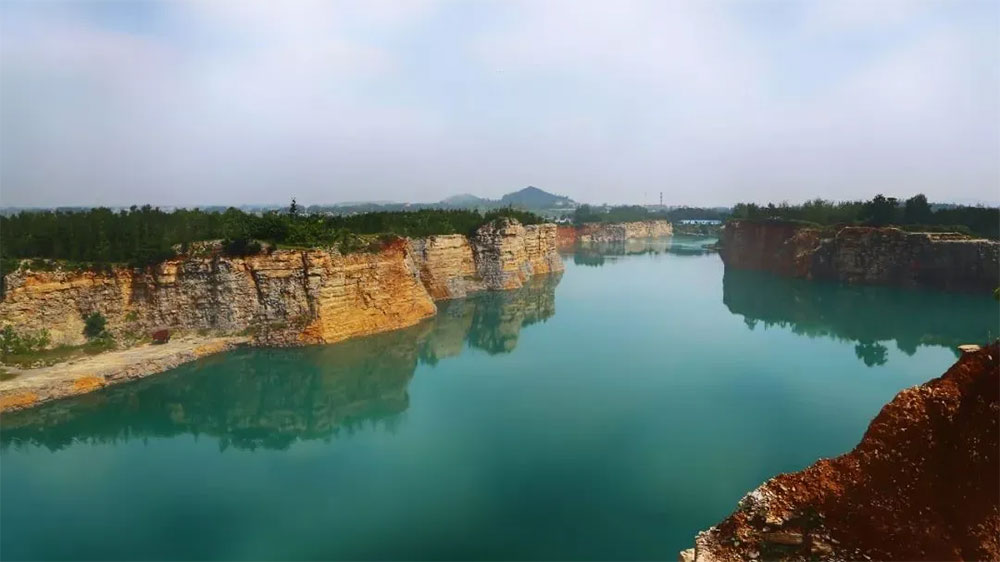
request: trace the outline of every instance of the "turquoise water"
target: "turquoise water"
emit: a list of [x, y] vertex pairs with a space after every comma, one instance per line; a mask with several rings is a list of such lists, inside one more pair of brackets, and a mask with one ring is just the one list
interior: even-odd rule
[[241, 350], [200, 361], [142, 381], [4, 417], [0, 436], [0, 556], [4, 559], [674, 559], [698, 532], [729, 514], [743, 494], [778, 472], [796, 470], [854, 447], [874, 414], [899, 390], [939, 375], [956, 359], [951, 346], [997, 335], [997, 305], [991, 298], [807, 283], [746, 272], [725, 272], [717, 255], [702, 252], [703, 240], [678, 238], [671, 242], [590, 249], [565, 257], [566, 272], [522, 290], [442, 303], [439, 316], [413, 328], [329, 346], [282, 350]]

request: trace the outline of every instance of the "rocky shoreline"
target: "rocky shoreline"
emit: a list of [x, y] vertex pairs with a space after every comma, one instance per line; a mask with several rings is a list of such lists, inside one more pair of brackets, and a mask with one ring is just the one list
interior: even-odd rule
[[44, 367], [18, 371], [15, 377], [0, 384], [0, 412], [9, 412], [33, 407], [55, 400], [95, 391], [110, 385], [132, 381], [163, 372], [200, 358], [230, 350], [251, 343], [248, 337], [216, 337], [212, 338], [184, 337], [159, 345], [148, 344], [127, 349], [107, 352], [85, 358]]
[[759, 560], [1000, 560], [1000, 485], [996, 476], [1000, 473], [1000, 342], [979, 349], [978, 345], [963, 347], [964, 355], [945, 374], [922, 385], [901, 391], [874, 419], [856, 449], [837, 458], [821, 460], [801, 472], [778, 475], [744, 497], [735, 512], [719, 524], [697, 535], [694, 548], [679, 553], [681, 562], [719, 562]]

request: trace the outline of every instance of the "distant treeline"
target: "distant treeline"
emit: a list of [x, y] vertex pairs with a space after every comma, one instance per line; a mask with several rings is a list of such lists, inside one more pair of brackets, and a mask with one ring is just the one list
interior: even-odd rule
[[572, 218], [575, 224], [596, 223], [611, 223], [630, 222], [650, 220], [667, 220], [671, 221], [688, 220], [725, 220], [728, 216], [728, 209], [712, 208], [682, 207], [659, 210], [652, 210], [643, 206], [632, 206], [594, 207], [585, 204], [579, 206], [573, 213]]
[[286, 210], [253, 215], [232, 207], [221, 213], [182, 209], [166, 212], [146, 205], [116, 212], [103, 208], [74, 211], [23, 212], [7, 217], [0, 217], [0, 267], [8, 272], [12, 261], [27, 258], [48, 258], [88, 264], [126, 264], [138, 267], [153, 264], [175, 255], [174, 246], [179, 244], [184, 251], [190, 243], [206, 240], [223, 240], [226, 254], [243, 255], [260, 251], [258, 240], [280, 245], [308, 247], [317, 246], [334, 246], [345, 252], [361, 250], [366, 246], [365, 235], [392, 235], [418, 237], [436, 234], [470, 234], [483, 224], [501, 216], [513, 217], [525, 224], [538, 224], [542, 219], [533, 213], [512, 209], [498, 209], [483, 213], [472, 210], [422, 210], [410, 212], [377, 212], [346, 216], [332, 216], [302, 213], [294, 203]]
[[1000, 238], [1000, 211], [997, 207], [969, 206], [940, 206], [935, 210], [923, 194], [918, 194], [904, 201], [879, 194], [867, 201], [851, 201], [837, 202], [815, 199], [800, 205], [778, 204], [759, 205], [752, 203], [741, 203], [734, 206], [731, 219], [777, 219], [801, 221], [818, 225], [868, 225], [875, 226], [896, 225], [908, 230], [921, 231], [952, 231], [975, 236], [994, 239]]

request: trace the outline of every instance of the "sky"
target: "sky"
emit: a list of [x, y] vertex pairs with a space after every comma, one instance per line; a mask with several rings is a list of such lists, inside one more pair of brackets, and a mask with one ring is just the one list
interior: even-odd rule
[[729, 205], [738, 202], [868, 199], [876, 193], [906, 197], [922, 191], [933, 201], [1000, 202], [1000, 2], [964, 0], [775, 1], [499, 1], [369, 0], [364, 2], [183, 0], [55, 1], [0, 1], [0, 206], [285, 204], [293, 197], [305, 204], [382, 200], [428, 202], [463, 192], [492, 198], [531, 184], [588, 203], [656, 203], [661, 191], [666, 204]]

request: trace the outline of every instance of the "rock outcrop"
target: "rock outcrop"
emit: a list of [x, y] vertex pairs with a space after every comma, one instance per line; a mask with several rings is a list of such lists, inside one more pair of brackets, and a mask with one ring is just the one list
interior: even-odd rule
[[518, 221], [510, 219], [499, 219], [481, 227], [471, 241], [478, 275], [486, 289], [495, 290], [515, 289], [523, 286], [525, 281], [536, 275], [562, 271], [563, 265], [555, 249], [556, 227], [550, 224], [523, 226]]
[[421, 280], [432, 298], [441, 299], [462, 298], [473, 292], [484, 289], [484, 284], [478, 275], [472, 247], [467, 236], [457, 235], [442, 235], [410, 240], [414, 260], [419, 270]]
[[107, 320], [107, 329], [116, 335], [143, 334], [159, 326], [183, 330], [233, 334], [247, 331], [261, 343], [274, 344], [329, 343], [349, 338], [409, 326], [436, 313], [435, 305], [421, 282], [405, 241], [397, 241], [374, 253], [343, 254], [325, 250], [284, 250], [243, 258], [208, 257], [170, 260], [146, 271], [118, 267], [110, 272], [16, 272], [7, 276], [7, 290], [0, 308], [0, 322], [14, 325], [17, 330], [48, 330], [53, 344], [83, 344], [83, 315], [99, 311]]
[[1000, 285], [1000, 241], [970, 239], [957, 234], [907, 232], [897, 228], [848, 226], [826, 231], [791, 222], [738, 220], [727, 223], [722, 233], [720, 254], [727, 267], [769, 271], [777, 274], [810, 279], [908, 287], [926, 287], [944, 290], [991, 291]]
[[585, 243], [591, 242], [600, 243], [619, 243], [629, 239], [656, 238], [671, 236], [673, 232], [672, 224], [664, 220], [652, 220], [650, 221], [642, 221], [608, 224], [587, 224], [580, 227], [577, 234], [577, 241]]
[[578, 230], [575, 226], [565, 225], [558, 225], [556, 233], [557, 248], [561, 250], [571, 250], [576, 245], [578, 236]]
[[776, 476], [742, 499], [736, 512], [716, 526], [698, 535], [695, 548], [681, 554], [681, 559], [705, 561], [782, 560], [1000, 560], [1000, 432], [1000, 343], [967, 352], [941, 377], [899, 393], [872, 422], [856, 449], [838, 458], [822, 460], [800, 472]]
[[0, 325], [13, 325], [16, 330], [31, 332], [48, 330], [53, 345], [83, 344], [84, 315], [99, 311], [107, 320], [107, 329], [116, 336], [140, 338], [156, 328], [165, 327], [183, 331], [250, 335], [258, 344], [289, 345], [330, 342], [410, 326], [436, 313], [435, 299], [463, 297], [474, 291], [518, 288], [533, 276], [563, 270], [555, 245], [555, 225], [524, 226], [512, 219], [500, 219], [482, 227], [471, 240], [461, 235], [435, 236], [419, 240], [398, 240], [385, 244], [380, 251], [342, 254], [334, 250], [279, 250], [241, 258], [213, 255], [172, 259], [146, 270], [119, 268], [106, 272], [20, 271], [9, 274], [0, 308]]

